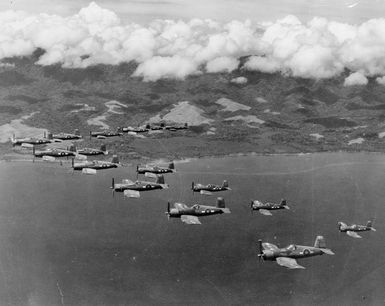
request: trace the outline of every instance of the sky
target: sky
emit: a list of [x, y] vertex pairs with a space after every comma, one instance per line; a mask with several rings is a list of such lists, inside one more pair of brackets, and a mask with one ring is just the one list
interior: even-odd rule
[[[259, 22], [264, 21], [273, 21], [284, 17], [290, 14], [297, 16], [302, 21], [307, 21], [315, 16], [328, 18], [335, 21], [346, 22], [353, 24], [361, 23], [369, 19], [378, 18], [385, 16], [385, 0], [320, 0], [316, 1], [306, 0], [189, 0], [98, 0], [97, 4], [112, 11], [116, 12], [121, 19], [127, 22], [134, 22], [144, 24], [148, 23], [155, 19], [179, 19], [186, 20], [194, 18], [204, 19], [208, 18], [223, 22], [227, 22], [234, 19], [241, 20], [248, 19]], [[63, 16], [72, 15], [88, 5], [90, 1], [83, 0], [8, 0], [0, 2], [0, 11], [9, 10], [23, 10], [33, 13], [57, 14]]]

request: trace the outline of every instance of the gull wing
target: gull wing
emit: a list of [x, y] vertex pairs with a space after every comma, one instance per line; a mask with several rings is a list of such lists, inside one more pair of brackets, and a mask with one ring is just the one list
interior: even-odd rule
[[201, 224], [201, 223], [198, 218], [199, 217], [187, 215], [182, 215], [181, 217], [181, 221], [187, 224]]
[[276, 261], [280, 266], [284, 266], [290, 269], [304, 269], [306, 268], [298, 264], [296, 260], [292, 258], [284, 257], [278, 257], [277, 256]]
[[205, 195], [212, 195], [212, 192], [206, 190], [202, 190], [201, 189], [200, 194]]
[[262, 245], [265, 250], [269, 250], [276, 251], [280, 249], [275, 245], [271, 243], [265, 242], [263, 243], [262, 244]]
[[263, 215], [268, 216], [272, 216], [272, 214], [269, 210], [263, 209], [259, 209], [259, 213], [261, 213]]
[[42, 158], [43, 162], [44, 161], [52, 162], [56, 160], [55, 157], [46, 155], [43, 155]]
[[351, 231], [347, 231], [346, 234], [354, 238], [363, 238], [355, 232]]
[[131, 190], [124, 190], [124, 196], [131, 198], [138, 198], [140, 197], [140, 193], [139, 191]]
[[97, 174], [97, 171], [95, 169], [87, 168], [83, 168], [82, 171], [83, 174], [93, 175]]
[[151, 172], [145, 172], [144, 176], [145, 174], [145, 177], [153, 178], [157, 178], [157, 175]]

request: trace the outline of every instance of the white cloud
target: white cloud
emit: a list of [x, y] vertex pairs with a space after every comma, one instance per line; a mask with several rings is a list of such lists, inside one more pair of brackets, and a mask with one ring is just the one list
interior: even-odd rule
[[245, 77], [239, 77], [231, 79], [231, 81], [230, 82], [238, 84], [246, 84], [248, 81], [249, 80]]
[[230, 72], [238, 68], [239, 62], [237, 59], [229, 57], [219, 57], [210, 61], [206, 64], [206, 68], [207, 72], [211, 73], [224, 72]]
[[383, 77], [378, 77], [376, 78], [376, 82], [381, 85], [385, 85], [385, 76], [381, 76]]
[[357, 72], [350, 74], [344, 81], [344, 86], [362, 85], [366, 85], [368, 83], [368, 79], [363, 74], [359, 72]]
[[277, 21], [255, 24], [248, 20], [242, 21], [233, 21], [223, 24], [210, 20], [193, 19], [189, 21], [156, 20], [145, 26], [133, 23], [123, 23], [115, 13], [92, 3], [75, 14], [65, 17], [44, 14], [32, 15], [18, 11], [0, 12], [0, 60], [6, 57], [30, 55], [37, 48], [42, 48], [47, 52], [38, 59], [37, 64], [48, 65], [59, 63], [66, 67], [77, 67], [82, 68], [97, 64], [108, 64], [115, 65], [123, 62], [136, 61], [139, 65], [134, 74], [147, 80], [156, 80], [160, 78], [177, 78], [182, 79], [188, 75], [204, 71], [213, 72], [230, 72], [237, 68], [240, 56], [250, 56], [244, 65], [245, 69], [271, 73], [280, 72], [284, 74], [307, 78], [329, 78], [337, 75], [346, 69], [361, 74], [361, 82], [368, 76], [385, 75], [385, 19], [373, 19], [358, 25], [352, 25], [331, 21], [324, 18], [315, 18], [304, 24], [296, 16], [288, 16]]

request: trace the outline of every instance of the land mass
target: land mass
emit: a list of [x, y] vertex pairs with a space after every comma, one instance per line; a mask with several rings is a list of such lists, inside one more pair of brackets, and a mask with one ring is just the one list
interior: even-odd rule
[[[115, 66], [101, 65], [80, 69], [63, 68], [59, 65], [43, 66], [34, 64], [43, 51], [38, 49], [31, 57], [9, 58], [2, 61], [8, 64], [0, 67], [0, 154], [3, 158], [10, 154], [23, 154], [22, 150], [14, 149], [7, 140], [13, 134], [22, 137], [31, 134], [35, 136], [45, 130], [53, 132], [72, 132], [76, 127], [85, 138], [78, 146], [99, 147], [101, 143], [107, 143], [109, 151], [119, 155], [124, 160], [134, 159], [159, 158], [173, 159], [187, 157], [213, 156], [252, 152], [263, 153], [285, 153], [335, 151], [384, 151], [385, 123], [385, 86], [379, 84], [371, 77], [367, 85], [344, 87], [344, 79], [350, 71], [332, 79], [318, 80], [247, 71], [241, 66], [231, 73], [207, 73], [189, 77], [184, 80], [165, 79], [154, 82], [146, 82], [132, 75], [137, 65], [133, 62]], [[131, 135], [103, 140], [88, 139], [89, 131], [108, 129], [115, 130], [119, 127], [133, 126], [162, 122], [189, 123], [189, 129], [174, 131], [158, 131], [137, 135]], [[242, 82], [231, 81], [242, 77]]]

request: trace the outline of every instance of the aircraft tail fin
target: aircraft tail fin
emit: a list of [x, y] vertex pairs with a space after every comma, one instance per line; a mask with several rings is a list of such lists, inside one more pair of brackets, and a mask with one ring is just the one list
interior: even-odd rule
[[228, 182], [227, 180], [224, 180], [222, 186], [224, 188], [228, 188], [229, 187]]
[[371, 220], [367, 222], [367, 226], [368, 228], [372, 228], [373, 224], [373, 222]]
[[50, 141], [51, 140], [53, 139], [53, 135], [50, 131], [47, 135], [47, 137]]
[[224, 198], [220, 197], [218, 197], [217, 200], [217, 208], [225, 208], [225, 202]]
[[287, 203], [286, 199], [282, 199], [280, 205], [282, 206], [286, 206], [287, 204]]
[[108, 152], [107, 151], [106, 144], [102, 144], [100, 148], [100, 152], [101, 151], [104, 153]]
[[73, 143], [68, 149], [68, 151], [72, 152], [76, 152], [76, 147]]
[[325, 240], [323, 236], [317, 236], [315, 242], [314, 247], [317, 248], [326, 248], [326, 244]]
[[115, 164], [119, 164], [119, 159], [117, 155], [113, 155], [111, 162]]
[[163, 175], [157, 175], [156, 183], [161, 184], [165, 184], [165, 180]]
[[80, 133], [79, 129], [75, 129], [74, 131], [74, 135], [80, 136]]
[[185, 128], [188, 128], [188, 124], [187, 121], [184, 125]]
[[175, 168], [174, 162], [171, 162], [168, 167], [170, 169], [174, 170]]

